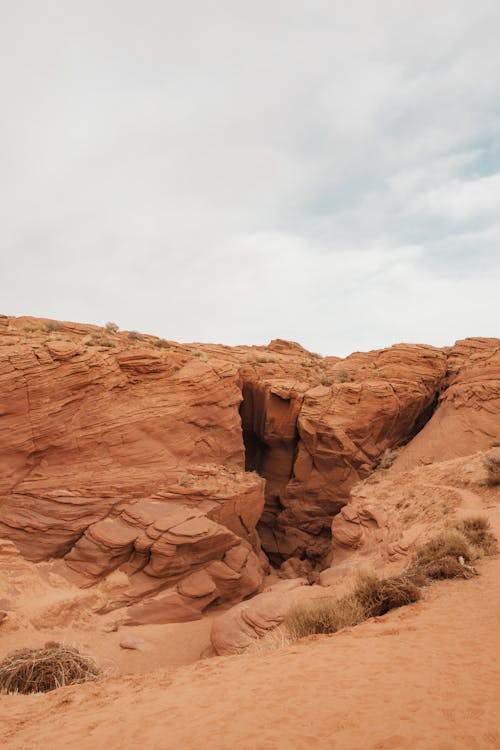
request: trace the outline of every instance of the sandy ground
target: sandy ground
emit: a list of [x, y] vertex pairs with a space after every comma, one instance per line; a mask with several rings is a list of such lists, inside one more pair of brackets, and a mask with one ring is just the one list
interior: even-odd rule
[[[0, 697], [0, 746], [13, 750], [77, 748], [81, 750], [139, 748], [162, 750], [169, 748], [233, 750], [265, 750], [331, 748], [342, 750], [409, 748], [431, 750], [483, 750], [500, 748], [500, 585], [500, 557], [481, 562], [481, 577], [467, 581], [442, 582], [429, 588], [421, 602], [332, 636], [313, 636], [276, 652], [203, 660], [186, 667], [109, 679], [101, 683], [65, 688], [46, 695]], [[492, 517], [498, 530], [500, 514], [496, 510]]]
[[[441, 582], [425, 589], [423, 601], [331, 636], [313, 636], [276, 651], [199, 660], [209, 647], [210, 619], [183, 624], [109, 630], [116, 613], [98, 617], [90, 612], [93, 601], [104, 592], [89, 590], [80, 591], [52, 573], [50, 566], [33, 566], [6, 547], [0, 575], [0, 597], [14, 597], [19, 605], [0, 628], [0, 654], [27, 644], [38, 646], [49, 640], [64, 640], [92, 653], [114, 675], [99, 682], [59, 689], [49, 694], [25, 696], [0, 695], [0, 747], [9, 750], [125, 750], [139, 747], [145, 750], [302, 750], [310, 749], [365, 750], [500, 750], [500, 556], [483, 560], [478, 565], [481, 575], [471, 580]], [[429, 482], [429, 470], [442, 482], [451, 475], [460, 485], [460, 462], [426, 470], [427, 481], [418, 483], [422, 495], [410, 500], [434, 511], [451, 499], [461, 515], [487, 514], [500, 540], [500, 491], [485, 488], [471, 458], [463, 464], [471, 482], [461, 487]], [[388, 503], [404, 495], [404, 477], [380, 489]], [[120, 649], [120, 640], [130, 635], [143, 641], [139, 650]]]

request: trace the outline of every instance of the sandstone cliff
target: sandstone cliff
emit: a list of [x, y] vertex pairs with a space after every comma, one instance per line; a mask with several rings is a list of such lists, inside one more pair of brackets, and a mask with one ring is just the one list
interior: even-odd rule
[[471, 338], [445, 350], [423, 345], [398, 345], [382, 351], [354, 354], [344, 359], [317, 356], [290, 342], [274, 341], [267, 347], [229, 347], [197, 344], [183, 345], [140, 334], [37, 319], [0, 317], [0, 536], [13, 540], [27, 560], [56, 560], [57, 571], [88, 587], [120, 568], [130, 583], [107, 602], [106, 609], [126, 607], [127, 622], [163, 622], [194, 619], [212, 602], [236, 602], [260, 590], [269, 557], [276, 566], [290, 559], [306, 559], [322, 567], [331, 557], [331, 523], [349, 498], [351, 488], [375, 469], [388, 451], [404, 445], [392, 470], [396, 471], [485, 448], [500, 434], [500, 340]]

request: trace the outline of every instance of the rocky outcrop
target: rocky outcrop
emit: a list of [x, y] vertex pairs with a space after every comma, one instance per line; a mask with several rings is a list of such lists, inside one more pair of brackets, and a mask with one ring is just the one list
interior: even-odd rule
[[423, 345], [398, 345], [385, 350], [354, 354], [344, 360], [312, 354], [296, 344], [275, 339], [268, 347], [228, 347], [212, 345], [182, 345], [141, 334], [70, 323], [3, 316], [0, 322], [0, 535], [9, 539], [32, 561], [58, 559], [58, 571], [88, 587], [116, 571], [124, 573], [127, 583], [106, 602], [104, 609], [125, 608], [124, 621], [131, 623], [194, 619], [212, 602], [236, 602], [260, 590], [267, 564], [260, 545], [275, 564], [285, 563], [283, 575], [318, 575], [310, 568], [330, 556], [332, 519], [338, 540], [355, 532], [345, 525], [356, 511], [364, 526], [368, 510], [343, 509], [355, 484], [372, 473], [388, 450], [404, 446], [393, 469], [422, 460], [424, 445], [443, 444], [443, 430], [452, 431], [451, 450], [460, 453], [469, 439], [459, 435], [472, 429], [483, 443], [498, 434], [499, 392], [498, 340], [469, 339], [446, 351]]
[[327, 361], [322, 374], [308, 381], [275, 379], [247, 373], [243, 392], [248, 394], [243, 402], [242, 417], [249, 466], [266, 477], [266, 506], [259, 529], [264, 548], [275, 562], [293, 555], [319, 559], [329, 551], [331, 521], [348, 499], [351, 487], [375, 468], [384, 452], [411, 439], [431, 415], [446, 372], [446, 355], [433, 347], [399, 345], [387, 350], [352, 355], [340, 363]]
[[402, 451], [394, 465], [395, 470], [402, 471], [421, 465], [467, 455], [479, 450], [489, 449], [493, 441], [500, 440], [500, 339], [475, 338], [459, 341], [447, 353], [447, 377], [436, 409], [432, 418], [418, 435]]

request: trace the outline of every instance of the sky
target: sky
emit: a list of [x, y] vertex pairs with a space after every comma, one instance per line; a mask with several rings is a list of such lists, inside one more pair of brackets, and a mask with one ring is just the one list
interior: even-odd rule
[[20, 0], [3, 4], [0, 41], [0, 312], [101, 324], [114, 321], [123, 329], [152, 333], [170, 340], [262, 345], [275, 338], [291, 339], [322, 355], [380, 348], [402, 341], [446, 346], [465, 336], [500, 336], [500, 2], [494, 0], [125, 0]]

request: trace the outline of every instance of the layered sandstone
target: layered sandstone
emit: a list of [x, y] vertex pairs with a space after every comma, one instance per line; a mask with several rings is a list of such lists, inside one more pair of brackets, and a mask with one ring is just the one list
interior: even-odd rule
[[[210, 345], [182, 345], [149, 336], [69, 323], [2, 317], [0, 329], [0, 535], [14, 541], [25, 557], [34, 561], [57, 559], [57, 571], [87, 587], [120, 570], [129, 582], [107, 601], [103, 609], [124, 608], [124, 621], [130, 623], [195, 619], [210, 603], [238, 601], [261, 590], [267, 563], [260, 544], [272, 561], [300, 571], [327, 564], [331, 555], [331, 523], [345, 505], [355, 484], [372, 473], [387, 450], [405, 446], [393, 470], [436, 458], [444, 428], [453, 438], [453, 456], [471, 452], [467, 432], [474, 430], [474, 448], [484, 448], [499, 431], [499, 340], [472, 339], [445, 350], [423, 345], [398, 345], [385, 350], [354, 354], [344, 360], [311, 354], [297, 344], [276, 340], [267, 347], [229, 347]], [[435, 431], [441, 438], [424, 443], [429, 454], [422, 458], [421, 443]]]

